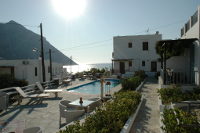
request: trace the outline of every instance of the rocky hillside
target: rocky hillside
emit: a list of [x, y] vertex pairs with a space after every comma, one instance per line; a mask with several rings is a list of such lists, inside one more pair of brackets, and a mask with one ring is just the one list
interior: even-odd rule
[[[41, 51], [41, 42], [40, 40], [41, 36], [27, 29], [23, 26], [19, 24], [14, 21], [10, 21], [10, 22], [4, 24], [0, 23], [0, 58], [5, 60], [9, 60], [28, 59], [38, 59], [39, 55], [40, 57], [40, 52], [33, 52], [33, 48], [36, 48]], [[43, 37], [43, 39], [44, 53], [50, 52], [49, 51], [50, 48], [51, 50], [56, 52], [52, 53], [52, 61], [55, 62], [61, 63], [64, 65], [70, 65], [70, 59], [57, 49], [53, 46]], [[49, 59], [49, 54], [44, 54], [44, 56], [45, 59]], [[76, 65], [76, 63], [72, 61], [72, 65]]]

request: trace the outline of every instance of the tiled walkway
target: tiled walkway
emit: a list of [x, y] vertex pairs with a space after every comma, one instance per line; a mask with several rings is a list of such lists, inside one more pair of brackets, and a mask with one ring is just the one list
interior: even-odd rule
[[158, 85], [157, 80], [156, 80], [153, 78], [148, 78], [148, 79], [141, 89], [140, 90], [141, 94], [142, 92], [144, 96], [144, 99], [140, 109], [136, 118], [132, 126], [130, 133], [158, 133], [160, 132], [159, 119], [158, 102], [158, 95], [157, 91]]

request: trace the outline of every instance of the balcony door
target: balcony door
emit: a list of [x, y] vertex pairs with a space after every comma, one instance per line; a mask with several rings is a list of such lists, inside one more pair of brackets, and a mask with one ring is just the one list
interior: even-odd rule
[[125, 62], [120, 62], [120, 73], [123, 74], [125, 73]]
[[151, 64], [151, 72], [157, 72], [157, 62], [156, 61], [152, 61]]

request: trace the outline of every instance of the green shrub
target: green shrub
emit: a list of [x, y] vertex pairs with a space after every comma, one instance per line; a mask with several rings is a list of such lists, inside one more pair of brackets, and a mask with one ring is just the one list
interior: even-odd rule
[[170, 86], [172, 87], [165, 88], [161, 88], [161, 89], [157, 91], [161, 97], [162, 103], [165, 104], [170, 104], [170, 102], [176, 102], [181, 101], [183, 100], [182, 96], [182, 92], [180, 87], [175, 85]]
[[138, 76], [144, 80], [144, 79], [148, 77], [148, 75], [146, 75], [144, 70], [139, 70], [138, 68], [138, 71], [135, 71], [134, 76], [134, 77]]
[[199, 100], [200, 98], [200, 87], [196, 88], [193, 88], [193, 90], [189, 91], [182, 92], [180, 87], [178, 86], [173, 85], [172, 87], [165, 88], [161, 88], [161, 89], [157, 91], [161, 97], [162, 103], [165, 104], [170, 104], [170, 102], [177, 102], [189, 100]]
[[138, 85], [140, 85], [140, 84], [143, 80], [141, 77], [137, 76], [134, 77], [126, 78], [122, 81], [122, 90], [126, 91], [127, 90], [135, 90]]
[[103, 73], [105, 72], [105, 69], [103, 67], [100, 72]]
[[5, 88], [14, 87], [12, 86], [17, 86], [22, 87], [28, 85], [28, 82], [23, 80], [16, 79], [13, 75], [9, 74], [1, 74], [0, 77], [0, 89]]
[[60, 133], [77, 133], [88, 132], [97, 133], [95, 132], [102, 133], [111, 133], [109, 132], [115, 133], [119, 133], [122, 129], [124, 125], [130, 116], [130, 115], [134, 113], [137, 108], [137, 107], [141, 100], [141, 94], [137, 92], [133, 91], [128, 91], [124, 92], [119, 92], [114, 94], [114, 98], [112, 102], [110, 101], [106, 102], [103, 109], [103, 107], [98, 107], [94, 114], [95, 115], [87, 115], [85, 119], [85, 122], [81, 125], [79, 121], [75, 121], [75, 124], [71, 125], [70, 125], [64, 130], [60, 130]]
[[[165, 126], [163, 126], [160, 128], [166, 132], [179, 133], [195, 133], [200, 132], [200, 128], [194, 127], [190, 128], [192, 127], [183, 127], [180, 125], [190, 124], [188, 125], [193, 124], [200, 125], [198, 121], [198, 119], [196, 113], [197, 112], [193, 112], [195, 111], [188, 113], [190, 112], [185, 113], [185, 112], [177, 108], [173, 109], [170, 109], [168, 110], [165, 108], [162, 115], [163, 117], [163, 119], [161, 120]], [[179, 119], [179, 123], [178, 124], [177, 119]], [[174, 112], [175, 110], [176, 114]]]

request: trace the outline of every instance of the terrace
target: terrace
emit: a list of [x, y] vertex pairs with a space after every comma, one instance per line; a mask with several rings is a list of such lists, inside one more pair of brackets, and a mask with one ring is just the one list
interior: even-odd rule
[[[83, 80], [80, 80], [76, 79], [68, 86], [62, 86], [58, 87], [64, 89], [62, 93], [59, 93], [58, 97], [54, 97], [54, 93], [50, 93], [50, 96], [47, 98], [45, 98], [42, 104], [38, 104], [38, 100], [32, 99], [23, 99], [22, 103], [18, 106], [17, 102], [10, 103], [8, 109], [0, 112], [0, 119], [1, 127], [4, 127], [4, 124], [8, 125], [4, 128], [0, 130], [2, 131], [10, 132], [13, 131], [22, 130], [26, 128], [32, 127], [39, 126], [42, 128], [42, 132], [46, 133], [53, 132], [58, 132], [59, 130], [59, 108], [58, 104], [60, 100], [65, 99], [69, 100], [74, 101], [80, 98], [81, 97], [84, 99], [89, 99], [101, 96], [98, 94], [91, 94], [67, 92], [66, 89], [69, 89], [79, 85], [91, 82], [92, 81], [87, 79]], [[151, 101], [147, 104], [145, 103], [141, 105], [143, 107], [140, 109], [142, 112], [142, 114], [140, 114], [136, 117], [136, 121], [133, 125], [131, 131], [140, 130], [152, 131], [159, 130], [158, 118], [159, 118], [158, 114], [157, 112], [156, 119], [156, 126], [155, 123], [151, 124], [144, 124], [153, 119], [155, 122], [155, 114], [156, 110], [151, 111], [153, 107], [155, 110], [155, 107], [150, 106], [149, 108], [148, 104], [153, 105], [150, 103], [157, 103], [152, 101]], [[146, 86], [140, 85], [140, 87], [147, 89], [144, 91], [148, 94], [146, 95], [151, 94], [153, 93], [148, 93], [153, 90], [155, 94], [155, 90], [154, 88], [158, 85], [156, 80], [153, 80], [153, 86], [152, 83], [151, 79], [149, 79]], [[111, 93], [112, 94], [120, 90], [122, 85], [118, 85], [110, 91]], [[61, 129], [64, 129], [66, 124], [65, 123], [63, 118], [61, 121]], [[147, 115], [150, 115], [152, 112], [153, 114], [150, 120], [150, 118], [146, 119]], [[149, 97], [144, 97], [146, 102], [149, 100], [152, 100], [152, 98], [149, 99]], [[141, 117], [142, 117], [144, 123], [139, 123]], [[157, 94], [153, 96], [157, 97]], [[142, 92], [143, 89], [139, 90]], [[157, 99], [158, 98], [154, 98], [156, 101]], [[152, 129], [152, 127], [154, 128], [156, 129]]]
[[199, 39], [193, 38], [189, 39], [171, 40], [162, 40], [156, 43], [156, 50], [159, 55], [160, 55], [161, 61], [161, 65], [160, 74], [164, 85], [176, 84], [185, 85], [197, 85], [197, 76], [198, 72], [195, 68], [194, 61], [195, 63], [194, 54], [194, 47], [193, 42], [194, 42]]

